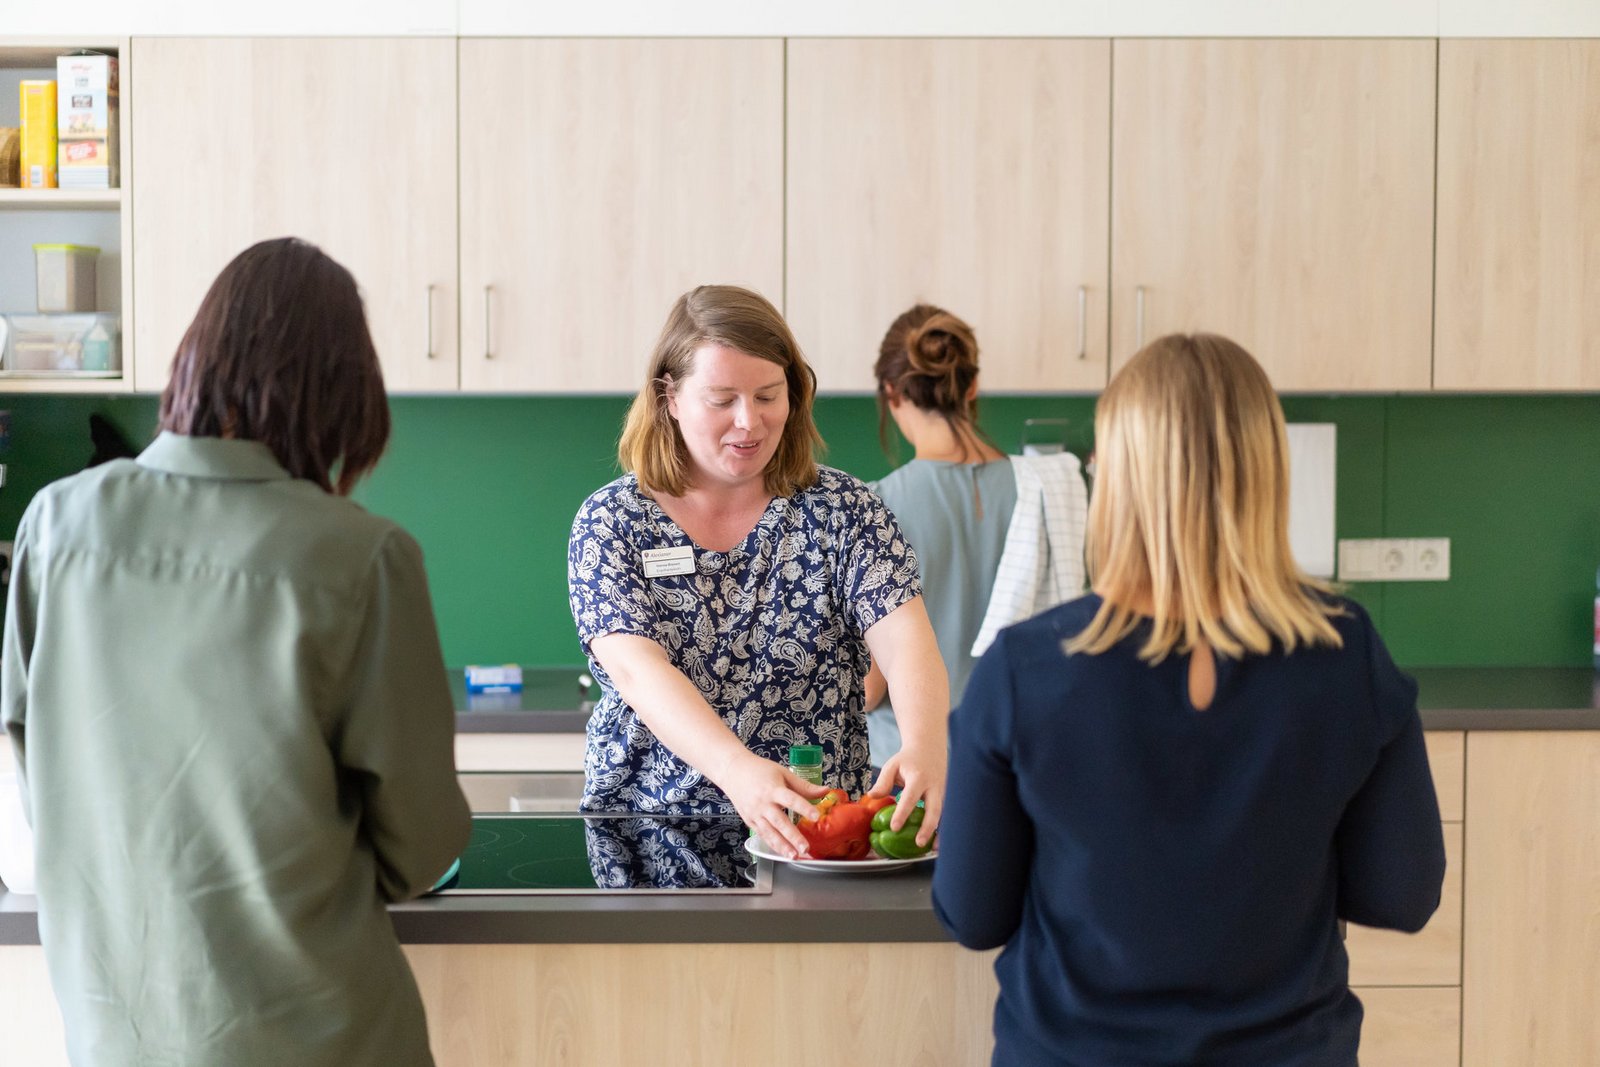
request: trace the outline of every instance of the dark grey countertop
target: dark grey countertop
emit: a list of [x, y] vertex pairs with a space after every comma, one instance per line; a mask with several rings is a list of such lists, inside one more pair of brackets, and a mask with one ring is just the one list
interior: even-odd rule
[[[524, 896], [444, 896], [390, 906], [390, 913], [402, 944], [569, 943], [933, 942], [949, 940], [931, 911], [929, 864], [903, 871], [851, 874], [814, 873], [781, 865], [774, 873], [771, 895], [659, 894], [612, 894]], [[0, 891], [0, 944], [39, 945], [36, 898]]]
[[[1600, 729], [1600, 674], [1588, 668], [1528, 668], [1452, 667], [1407, 669], [1418, 681], [1420, 707], [1425, 728], [1432, 730], [1551, 730]], [[599, 690], [579, 667], [525, 668], [523, 693], [468, 696], [460, 669], [450, 672], [458, 709], [457, 724], [461, 732], [582, 733]]]

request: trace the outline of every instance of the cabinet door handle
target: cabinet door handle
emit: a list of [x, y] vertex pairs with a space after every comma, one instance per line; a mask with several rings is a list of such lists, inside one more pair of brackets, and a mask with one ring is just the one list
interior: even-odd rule
[[1087, 359], [1087, 312], [1088, 292], [1086, 286], [1080, 285], [1078, 289], [1078, 340], [1079, 348], [1078, 359], [1082, 361]]
[[484, 290], [484, 359], [494, 359], [491, 343], [491, 301], [493, 289], [493, 285], [485, 285]]
[[1135, 351], [1141, 350], [1144, 346], [1145, 320], [1145, 302], [1146, 290], [1144, 286], [1137, 286], [1135, 292], [1136, 329], [1135, 334]]
[[433, 343], [434, 333], [434, 294], [436, 286], [430, 283], [426, 288], [426, 314], [425, 318], [426, 338], [425, 350], [427, 358], [431, 360], [435, 358], [435, 352]]

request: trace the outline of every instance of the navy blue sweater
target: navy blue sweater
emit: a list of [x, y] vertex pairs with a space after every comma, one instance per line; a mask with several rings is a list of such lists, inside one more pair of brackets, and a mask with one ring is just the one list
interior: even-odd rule
[[950, 772], [932, 895], [938, 917], [963, 945], [979, 949], [1006, 946], [995, 966], [1001, 990], [995, 1012], [996, 1064], [1089, 1067], [1355, 1067], [1362, 1009], [1347, 986], [1348, 962], [1336, 919], [1415, 932], [1438, 906], [1445, 864], [1442, 833], [1411, 679], [1397, 670], [1364, 610], [1350, 601], [1335, 622], [1345, 646], [1217, 661], [1216, 696], [1207, 710], [1196, 711], [1188, 699], [1187, 656], [1150, 666], [1137, 658], [1148, 624], [1104, 654], [1067, 656], [1060, 645], [1085, 627], [1101, 601], [1089, 595], [1004, 631], [980, 662], [950, 723]]

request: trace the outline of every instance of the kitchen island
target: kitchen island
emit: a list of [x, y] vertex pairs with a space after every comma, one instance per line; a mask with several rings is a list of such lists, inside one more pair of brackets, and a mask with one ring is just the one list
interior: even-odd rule
[[[440, 1067], [585, 1064], [843, 1063], [961, 1065], [987, 1063], [993, 998], [992, 953], [970, 953], [949, 942], [931, 912], [929, 873], [923, 868], [873, 875], [819, 875], [780, 865], [770, 895], [443, 897], [396, 905], [390, 912], [422, 989]], [[1600, 1063], [1600, 983], [1590, 961], [1600, 955], [1600, 702], [1589, 670], [1431, 669], [1416, 674], [1451, 865], [1440, 910], [1419, 936], [1350, 928], [1351, 980], [1367, 1007], [1363, 1067], [1496, 1067], [1509, 1063]], [[0, 892], [0, 1062], [46, 1067], [63, 1064], [59, 1020], [44, 973], [33, 898]], [[494, 750], [500, 736], [579, 740], [573, 729], [586, 711], [576, 698], [568, 709], [497, 709], [489, 731], [462, 730]], [[561, 786], [538, 800], [552, 808], [570, 799], [572, 766], [567, 775], [534, 776]]]

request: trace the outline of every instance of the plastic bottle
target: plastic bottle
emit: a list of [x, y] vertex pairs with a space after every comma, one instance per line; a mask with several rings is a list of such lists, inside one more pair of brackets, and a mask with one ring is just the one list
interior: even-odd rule
[[[823, 754], [821, 746], [807, 745], [789, 746], [788, 759], [789, 768], [794, 774], [812, 784], [823, 785]], [[1600, 629], [1597, 629], [1597, 656], [1600, 656]], [[1600, 612], [1600, 597], [1597, 597], [1597, 612]], [[1600, 621], [1599, 614], [1596, 621]]]

